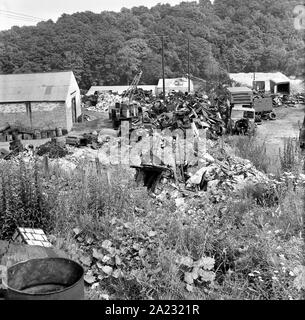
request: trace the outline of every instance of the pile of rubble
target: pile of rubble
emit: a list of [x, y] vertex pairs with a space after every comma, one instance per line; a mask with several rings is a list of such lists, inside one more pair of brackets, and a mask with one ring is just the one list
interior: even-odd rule
[[297, 94], [295, 95], [285, 95], [281, 96], [279, 95], [275, 95], [273, 98], [273, 107], [286, 106], [290, 107], [294, 107], [297, 104], [301, 103], [305, 103], [305, 97], [302, 95]]
[[234, 192], [239, 190], [249, 184], [264, 183], [269, 185], [272, 181], [266, 175], [256, 169], [250, 161], [231, 155], [226, 149], [221, 152], [215, 152], [219, 147], [218, 143], [210, 140], [203, 140], [198, 138], [196, 144], [198, 150], [194, 151], [194, 142], [192, 139], [188, 140], [176, 140], [171, 137], [166, 135], [162, 132], [149, 136], [143, 137], [140, 141], [129, 144], [120, 137], [115, 138], [108, 136], [97, 151], [90, 148], [77, 148], [69, 149], [72, 151], [65, 159], [77, 166], [80, 162], [87, 160], [94, 164], [98, 158], [100, 164], [104, 166], [124, 164], [137, 170], [135, 178], [138, 183], [144, 185], [157, 195], [164, 194], [170, 194], [178, 198], [185, 192], [193, 196], [202, 192], [208, 192], [209, 196], [216, 202], [224, 200]]
[[[135, 101], [143, 103], [148, 103], [154, 99], [152, 90], [148, 91], [141, 88], [136, 88], [132, 94], [132, 100]], [[127, 96], [128, 94], [128, 92], [126, 90], [124, 93], [123, 91], [123, 96]]]
[[222, 119], [222, 115], [223, 111], [220, 108], [212, 106], [211, 103], [206, 96], [188, 95], [180, 93], [174, 93], [176, 94], [169, 95], [166, 101], [157, 100], [143, 106], [143, 111], [142, 118], [137, 118], [133, 119], [132, 124], [133, 129], [145, 128], [149, 127], [153, 129], [159, 129], [161, 130], [168, 129], [172, 131], [179, 129], [183, 131], [187, 129], [203, 129], [207, 128], [209, 133], [209, 138], [213, 138], [215, 139], [224, 132], [225, 123]]
[[36, 149], [36, 154], [39, 156], [47, 155], [50, 158], [62, 158], [66, 156], [69, 153], [64, 142], [61, 142], [54, 138], [52, 140], [40, 146]]
[[115, 105], [115, 103], [120, 103], [124, 101], [123, 97], [121, 95], [115, 94], [108, 92], [103, 92], [105, 93], [101, 93], [97, 94], [96, 100], [96, 104], [91, 102], [90, 106], [87, 106], [86, 109], [90, 111], [103, 112], [107, 112], [109, 108], [110, 107]]

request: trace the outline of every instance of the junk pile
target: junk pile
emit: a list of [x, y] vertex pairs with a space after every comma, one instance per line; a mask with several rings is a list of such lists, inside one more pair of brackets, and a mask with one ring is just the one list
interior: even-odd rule
[[86, 103], [86, 109], [90, 111], [103, 112], [107, 112], [109, 108], [109, 107], [114, 106], [116, 102], [120, 103], [124, 100], [121, 95], [116, 94], [109, 92], [105, 92], [101, 93], [98, 93], [95, 95], [88, 97], [87, 97], [82, 101]]
[[301, 103], [305, 103], [305, 98], [304, 96], [300, 94], [295, 94], [297, 95], [274, 95], [273, 98], [273, 106], [275, 107], [284, 106], [289, 107], [293, 107], [297, 104]]
[[[133, 93], [132, 96], [132, 100], [139, 102], [146, 103], [148, 103], [153, 100], [153, 94], [152, 90], [145, 90], [141, 88], [136, 88]], [[126, 96], [127, 94], [126, 90], [124, 93], [123, 91], [123, 96]]]
[[42, 145], [37, 148], [36, 153], [38, 156], [42, 156], [46, 155], [50, 158], [62, 158], [66, 156], [69, 153], [67, 149], [64, 141], [59, 141], [58, 139], [54, 138], [52, 140]]
[[195, 139], [195, 150], [193, 138], [187, 139], [175, 139], [164, 131], [160, 133], [154, 132], [153, 136], [143, 135], [141, 141], [133, 141], [129, 144], [120, 137], [110, 137], [101, 142], [101, 147], [97, 150], [86, 148], [78, 148], [70, 155], [66, 159], [76, 164], [86, 159], [95, 163], [97, 158], [102, 166], [125, 164], [136, 170], [135, 179], [138, 185], [147, 187], [159, 200], [170, 198], [191, 197], [207, 194], [213, 202], [224, 201], [235, 192], [249, 184], [263, 183], [269, 186], [272, 181], [266, 175], [256, 169], [251, 162], [231, 155], [230, 151], [221, 149], [218, 142], [213, 140]]
[[144, 128], [149, 126], [153, 129], [158, 129], [162, 130], [167, 129], [171, 131], [178, 129], [185, 131], [185, 129], [201, 129], [208, 128], [209, 138], [217, 139], [217, 135], [222, 135], [225, 125], [224, 120], [223, 122], [220, 108], [212, 106], [206, 96], [192, 95], [187, 95], [179, 92], [169, 95], [166, 101], [157, 100], [143, 107], [142, 119], [133, 119], [132, 124], [132, 129]]
[[171, 92], [167, 97], [166, 101], [158, 100], [154, 98], [151, 91], [146, 91], [138, 88], [134, 93], [131, 102], [127, 101], [129, 99], [123, 95], [114, 95], [110, 93], [105, 93], [97, 94], [97, 103], [86, 108], [88, 110], [101, 112], [110, 111], [117, 103], [138, 104], [140, 110], [139, 117], [133, 117], [132, 122], [132, 129], [145, 128], [149, 127], [155, 129], [160, 129], [162, 130], [167, 128], [171, 130], [180, 129], [184, 130], [190, 128], [195, 125], [198, 129], [205, 128], [209, 128], [211, 138], [222, 134], [225, 125], [222, 119], [225, 112], [226, 108], [216, 107], [212, 106], [207, 96], [201, 95], [190, 95], [179, 92]]
[[[8, 141], [16, 140], [16, 136], [18, 139], [27, 140], [31, 140], [51, 138], [55, 137], [59, 137], [67, 133], [67, 130], [63, 129], [59, 127], [52, 129], [45, 129], [45, 130], [38, 128], [25, 127], [16, 125], [11, 125], [7, 123], [7, 124], [2, 127], [0, 127], [0, 142], [10, 142]], [[14, 137], [15, 134], [15, 139]]]

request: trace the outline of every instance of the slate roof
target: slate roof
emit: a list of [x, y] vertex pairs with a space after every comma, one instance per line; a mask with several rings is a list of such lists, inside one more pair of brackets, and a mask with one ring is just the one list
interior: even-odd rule
[[72, 77], [74, 76], [72, 71], [64, 71], [62, 72], [30, 73], [26, 74], [0, 74], [0, 103], [34, 101], [38, 102], [49, 101], [65, 101], [67, 97]]

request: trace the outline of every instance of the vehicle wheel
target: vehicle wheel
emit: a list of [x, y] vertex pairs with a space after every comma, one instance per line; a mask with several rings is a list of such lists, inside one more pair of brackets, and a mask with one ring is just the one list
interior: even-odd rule
[[262, 120], [267, 120], [269, 118], [268, 115], [269, 114], [263, 114], [261, 117]]
[[261, 123], [262, 121], [261, 116], [259, 115], [255, 115], [255, 122]]
[[276, 118], [276, 114], [274, 112], [270, 112], [268, 115], [268, 118], [271, 120], [275, 120]]

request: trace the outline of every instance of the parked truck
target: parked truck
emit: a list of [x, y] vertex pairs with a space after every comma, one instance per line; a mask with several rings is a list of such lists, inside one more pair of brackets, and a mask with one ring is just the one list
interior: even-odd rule
[[228, 97], [228, 103], [226, 125], [228, 132], [232, 134], [253, 134], [256, 128], [255, 119], [255, 110], [253, 107], [253, 94], [252, 90], [246, 87], [227, 87]]
[[259, 94], [253, 96], [253, 108], [255, 109], [256, 117], [256, 122], [260, 122], [262, 120], [274, 120], [276, 119], [276, 115], [273, 109], [273, 101], [271, 95]]
[[255, 119], [255, 111], [253, 108], [241, 107], [234, 107], [233, 109], [232, 107], [230, 119], [228, 125], [228, 130], [231, 134], [235, 134], [250, 135], [254, 133], [256, 128]]

